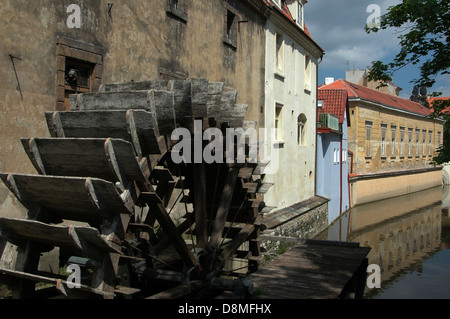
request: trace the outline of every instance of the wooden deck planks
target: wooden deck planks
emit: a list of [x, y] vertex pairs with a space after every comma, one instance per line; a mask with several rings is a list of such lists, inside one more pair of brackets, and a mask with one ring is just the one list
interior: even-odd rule
[[259, 291], [257, 298], [272, 299], [333, 299], [340, 298], [346, 287], [358, 272], [365, 265], [366, 257], [370, 250], [368, 247], [337, 245], [333, 243], [324, 244], [322, 240], [319, 244], [315, 244], [310, 239], [307, 243], [301, 244], [291, 249], [287, 252], [265, 267], [261, 268], [258, 272], [252, 275], [252, 281]]

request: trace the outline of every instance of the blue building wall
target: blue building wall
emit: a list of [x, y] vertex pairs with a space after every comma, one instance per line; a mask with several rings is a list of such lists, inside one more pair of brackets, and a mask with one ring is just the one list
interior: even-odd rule
[[[349, 209], [348, 169], [348, 161], [347, 157], [348, 145], [346, 120], [345, 119], [342, 134], [336, 132], [324, 133], [318, 133], [317, 142], [317, 162], [316, 185], [316, 194], [330, 199], [328, 210], [329, 212], [329, 223], [331, 223], [344, 212]], [[341, 175], [341, 162], [342, 164], [342, 178]], [[341, 202], [342, 197], [342, 208], [340, 208]], [[342, 138], [342, 147], [341, 145]]]

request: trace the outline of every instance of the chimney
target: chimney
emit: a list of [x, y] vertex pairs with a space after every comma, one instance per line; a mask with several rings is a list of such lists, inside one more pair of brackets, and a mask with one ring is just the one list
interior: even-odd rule
[[334, 77], [326, 77], [325, 80], [325, 85], [328, 85], [334, 82], [335, 81]]

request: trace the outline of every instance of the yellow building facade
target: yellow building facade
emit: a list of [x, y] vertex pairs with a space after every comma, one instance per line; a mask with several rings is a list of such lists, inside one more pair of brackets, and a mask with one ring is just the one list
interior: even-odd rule
[[338, 80], [324, 87], [331, 89], [346, 89], [348, 93], [350, 124], [348, 131], [350, 200], [352, 206], [406, 194], [441, 185], [442, 181], [442, 167], [431, 164], [437, 150], [443, 143], [443, 120], [439, 118], [432, 118], [430, 110], [418, 103], [343, 80]]
[[408, 114], [404, 112], [385, 108], [362, 101], [354, 101], [349, 103], [351, 127], [349, 127], [349, 148], [353, 153], [353, 165], [350, 169], [353, 174], [366, 174], [422, 168], [428, 168], [437, 148], [442, 144], [443, 128], [443, 121], [416, 114]]

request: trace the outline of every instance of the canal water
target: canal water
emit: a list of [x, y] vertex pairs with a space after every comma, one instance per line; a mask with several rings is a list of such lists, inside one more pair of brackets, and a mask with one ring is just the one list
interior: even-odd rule
[[345, 213], [317, 238], [323, 239], [354, 242], [358, 242], [363, 246], [372, 247], [368, 257], [369, 264], [379, 265], [381, 272], [381, 288], [365, 288], [365, 298], [382, 299], [450, 299], [450, 185], [445, 185], [419, 192], [358, 206]]

